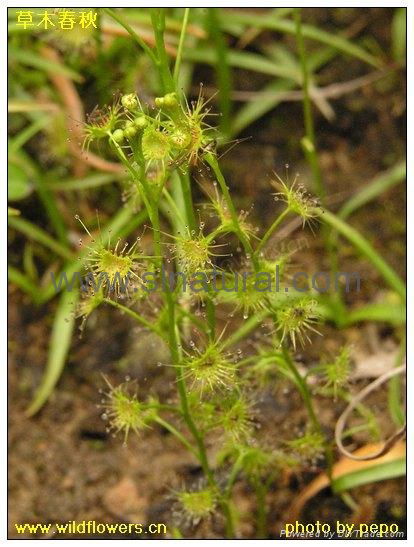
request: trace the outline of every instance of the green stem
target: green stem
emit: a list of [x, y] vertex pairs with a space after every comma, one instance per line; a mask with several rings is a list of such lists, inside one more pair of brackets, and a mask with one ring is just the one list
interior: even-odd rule
[[207, 240], [208, 240], [209, 244], [212, 243], [215, 238], [221, 233], [222, 233], [223, 229], [222, 225], [220, 225], [206, 236]]
[[267, 522], [266, 501], [266, 497], [267, 489], [266, 484], [262, 483], [260, 479], [254, 480], [254, 486], [256, 495], [257, 503], [257, 526], [256, 535], [257, 539], [267, 539]]
[[183, 48], [185, 39], [189, 16], [190, 8], [185, 8], [179, 42], [175, 64], [173, 74], [174, 81], [176, 86], [178, 85], [178, 80], [182, 57]]
[[236, 480], [238, 475], [242, 469], [244, 454], [240, 453], [233, 466], [226, 484], [225, 489], [223, 493], [222, 504], [223, 512], [225, 513], [227, 521], [226, 522], [226, 534], [228, 538], [235, 538], [235, 527], [234, 520], [231, 507], [231, 501], [230, 499], [233, 486]]
[[179, 177], [181, 184], [182, 194], [184, 202], [186, 217], [190, 233], [196, 230], [196, 221], [192, 197], [190, 180], [188, 173], [179, 172]]
[[259, 254], [261, 250], [264, 246], [272, 234], [279, 225], [287, 215], [290, 211], [290, 209], [286, 208], [276, 219], [267, 231], [263, 237], [255, 251], [255, 254]]
[[327, 474], [332, 484], [333, 454], [332, 447], [328, 441], [314, 410], [311, 393], [310, 393], [306, 379], [302, 377], [290, 356], [289, 352], [283, 347], [282, 349], [284, 358], [286, 363], [294, 378], [307, 410], [310, 419], [315, 430], [322, 435], [325, 440], [325, 454], [327, 465]]
[[157, 66], [161, 79], [163, 89], [163, 93], [175, 92], [175, 84], [169, 66], [169, 59], [165, 47], [164, 39], [165, 23], [165, 8], [151, 8], [151, 19], [154, 33], [157, 55]]
[[165, 340], [166, 338], [160, 329], [155, 324], [150, 322], [140, 315], [129, 308], [123, 305], [116, 301], [112, 300], [108, 298], [104, 298], [104, 302], [118, 309], [131, 317], [139, 323], [147, 328]]
[[215, 305], [211, 295], [212, 288], [208, 286], [209, 291], [206, 298], [206, 309], [207, 315], [208, 333], [210, 341], [214, 341], [216, 332], [216, 320]]
[[158, 265], [160, 269], [162, 265], [162, 259], [163, 253], [162, 255], [161, 235], [159, 217], [159, 210], [156, 205], [153, 209], [151, 216], [151, 220], [153, 227], [154, 250], [157, 257], [159, 256]]
[[[198, 429], [192, 417], [187, 397], [187, 389], [183, 373], [179, 340], [180, 336], [176, 314], [176, 301], [168, 286], [165, 295], [168, 317], [168, 339], [172, 363], [176, 372], [178, 390], [182, 415], [185, 422], [197, 445], [198, 458], [202, 467], [205, 477], [212, 488], [217, 489], [217, 485], [212, 471], [209, 464], [202, 433]], [[165, 17], [165, 9], [155, 8], [150, 11], [157, 51], [157, 68], [160, 75], [164, 93], [176, 91], [176, 83], [170, 72], [168, 57], [166, 53], [164, 41]], [[179, 172], [181, 191], [186, 217], [190, 231], [195, 230], [196, 224], [189, 177]], [[154, 230], [154, 248], [161, 257], [160, 246], [160, 239], [158, 203], [152, 208], [152, 203], [146, 203], [148, 211]], [[221, 505], [226, 518], [227, 533], [231, 536], [234, 532], [230, 507], [226, 499]], [[182, 27], [182, 41], [186, 30]], [[178, 67], [174, 73], [178, 78]], [[210, 313], [208, 321], [212, 321]], [[210, 332], [212, 327], [210, 324]]]
[[237, 458], [233, 466], [226, 484], [224, 495], [228, 497], [230, 496], [232, 488], [235, 482], [240, 471], [241, 471], [244, 458], [244, 453], [241, 453]]
[[139, 46], [141, 48], [142, 48], [155, 65], [157, 65], [157, 60], [152, 50], [141, 38], [130, 25], [111, 8], [102, 8], [105, 12], [122, 26], [126, 30]]
[[151, 220], [152, 208], [148, 198], [149, 193], [149, 188], [146, 182], [145, 177], [140, 176], [140, 173], [137, 172], [128, 160], [119, 144], [114, 140], [112, 133], [108, 132], [108, 136], [112, 145], [114, 148], [119, 158], [123, 164], [131, 174], [133, 178], [139, 186], [143, 199], [149, 215]]
[[294, 378], [307, 410], [309, 416], [313, 426], [316, 431], [321, 432], [322, 430], [313, 407], [312, 400], [306, 381], [301, 375], [297, 369], [290, 356], [289, 352], [283, 347], [283, 353], [285, 361]]
[[[399, 375], [392, 378], [389, 383], [388, 394], [388, 404], [393, 421], [399, 427], [403, 426], [405, 419], [405, 415], [401, 398], [402, 389], [401, 388], [401, 376]], [[395, 365], [396, 367], [401, 366], [405, 358], [406, 344], [406, 338], [404, 333], [396, 360]]]
[[231, 504], [229, 500], [222, 500], [221, 505], [222, 510], [226, 519], [226, 537], [229, 539], [235, 539], [236, 535], [234, 521]]
[[179, 312], [181, 316], [187, 318], [203, 332], [208, 335], [208, 330], [206, 327], [205, 323], [197, 317], [192, 313], [184, 308], [185, 307], [180, 307], [178, 311]]
[[223, 135], [227, 137], [230, 133], [231, 111], [231, 95], [232, 85], [231, 72], [228, 60], [228, 50], [226, 42], [221, 29], [220, 12], [219, 8], [207, 8], [207, 25], [209, 35], [215, 49], [216, 58], [215, 67], [219, 92], [219, 99], [221, 116], [220, 121], [220, 128]]
[[[167, 205], [173, 209], [173, 214], [172, 216], [170, 212], [165, 207], [164, 209], [164, 213], [167, 212], [170, 220], [173, 216], [174, 215], [179, 222], [180, 226], [185, 226], [185, 222], [180, 210], [179, 209], [173, 198], [165, 187], [163, 189], [163, 194], [166, 199], [167, 203]], [[175, 231], [179, 231], [181, 230], [177, 230]]]
[[[184, 203], [186, 220], [188, 224], [188, 228], [191, 235], [196, 229], [196, 221], [192, 196], [190, 180], [188, 173], [179, 172], [179, 176], [181, 184], [182, 195]], [[215, 306], [213, 302], [212, 291], [211, 285], [209, 288], [206, 298], [206, 303], [207, 319], [209, 335], [210, 340], [215, 340], [215, 335], [216, 320], [215, 311]]]
[[249, 240], [247, 236], [243, 231], [240, 225], [238, 216], [228, 189], [226, 182], [218, 164], [216, 157], [212, 153], [208, 153], [203, 157], [213, 170], [225, 198], [228, 209], [229, 210], [234, 228], [244, 248], [247, 255], [252, 258], [252, 262], [258, 271], [259, 264]]
[[197, 456], [197, 455], [194, 449], [191, 445], [185, 438], [173, 425], [161, 418], [161, 417], [157, 416], [155, 419], [155, 423], [156, 422], [160, 425], [166, 429], [178, 439], [179, 439], [182, 444], [193, 454]]
[[248, 319], [249, 320], [244, 321], [241, 327], [234, 332], [223, 342], [222, 347], [223, 349], [231, 346], [244, 339], [249, 332], [250, 332], [270, 314], [270, 311], [266, 310], [257, 312]]
[[212, 471], [209, 466], [204, 442], [201, 434], [198, 430], [191, 416], [187, 396], [187, 390], [183, 374], [183, 367], [181, 363], [177, 337], [175, 309], [175, 304], [171, 292], [167, 289], [165, 293], [167, 301], [169, 336], [169, 344], [173, 366], [175, 367], [177, 378], [177, 384], [183, 417], [196, 442], [198, 450], [198, 456], [199, 460], [209, 484], [215, 487], [215, 482]]
[[310, 80], [305, 47], [302, 33], [301, 14], [301, 9], [296, 7], [294, 14], [296, 25], [296, 37], [299, 54], [302, 73], [303, 95], [303, 107], [306, 138], [302, 141], [303, 147], [313, 173], [315, 187], [315, 191], [318, 196], [322, 200], [325, 194], [325, 190], [323, 184], [316, 147], [316, 143], [311, 101], [309, 91]]
[[[175, 302], [171, 291], [167, 283], [167, 288], [165, 292], [165, 296], [167, 304], [168, 318], [168, 341], [172, 363], [176, 371], [177, 380], [177, 384], [180, 400], [182, 415], [188, 427], [196, 442], [198, 451], [198, 458], [208, 481], [212, 486], [216, 486], [213, 474], [209, 466], [206, 451], [201, 433], [198, 430], [191, 416], [187, 396], [187, 390], [183, 374], [183, 369], [180, 356], [175, 307]], [[159, 214], [158, 207], [156, 206], [149, 211], [154, 233], [154, 248], [157, 255], [161, 257], [161, 246], [160, 237]], [[160, 265], [162, 259], [160, 257]]]
[[[171, 359], [176, 372], [177, 380], [177, 385], [183, 418], [197, 445], [198, 457], [204, 473], [210, 485], [216, 487], [214, 477], [209, 465], [203, 438], [192, 418], [187, 397], [187, 392], [180, 355], [175, 302], [173, 295], [168, 286], [165, 295], [168, 317], [168, 336]], [[151, 18], [155, 37], [158, 61], [158, 68], [165, 92], [175, 92], [175, 84], [170, 71], [164, 41], [165, 17], [165, 10], [157, 8], [151, 11]], [[186, 212], [190, 212], [194, 215], [191, 196], [191, 190], [188, 177], [181, 176], [181, 180]], [[159, 234], [159, 216], [157, 205], [152, 213], [152, 220], [154, 232], [154, 245], [156, 249], [160, 247]], [[191, 222], [195, 227], [195, 218], [190, 214], [188, 219], [190, 230]]]

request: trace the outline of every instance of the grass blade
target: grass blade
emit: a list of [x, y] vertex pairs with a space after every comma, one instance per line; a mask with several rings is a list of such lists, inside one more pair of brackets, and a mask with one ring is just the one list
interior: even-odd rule
[[396, 8], [394, 15], [392, 25], [392, 55], [394, 60], [403, 64], [405, 60], [406, 50], [406, 35], [407, 15], [407, 11], [406, 7]]
[[338, 214], [340, 218], [345, 219], [352, 213], [359, 208], [380, 195], [385, 191], [405, 179], [406, 175], [406, 164], [404, 160], [390, 169], [378, 175], [374, 180], [353, 196], [343, 205]]
[[[283, 101], [284, 93], [291, 90], [295, 87], [295, 81], [282, 79], [274, 81], [264, 87], [263, 92], [263, 96], [258, 100], [249, 102], [238, 111], [233, 121], [231, 135], [234, 137], [255, 121], [274, 108]], [[269, 91], [274, 92], [273, 96], [268, 94]]]
[[8, 47], [8, 56], [9, 60], [16, 61], [22, 63], [23, 65], [47, 72], [61, 74], [79, 83], [83, 82], [83, 77], [77, 72], [64, 66], [63, 64], [54, 62], [46, 59], [36, 53], [30, 52], [27, 50], [22, 50], [12, 47]]
[[16, 154], [23, 145], [41, 130], [50, 122], [50, 117], [47, 115], [43, 115], [29, 125], [24, 129], [17, 134], [12, 140], [9, 146], [9, 154]]
[[301, 20], [301, 8], [296, 8], [294, 13], [296, 25], [296, 37], [297, 47], [299, 54], [302, 77], [303, 101], [302, 100], [304, 121], [306, 137], [301, 141], [309, 164], [312, 171], [315, 192], [322, 201], [325, 196], [325, 190], [322, 177], [317, 149], [311, 100], [310, 99], [310, 75], [308, 65], [307, 55], [303, 37], [303, 26]]
[[53, 103], [39, 103], [33, 100], [32, 101], [26, 100], [27, 101], [19, 100], [12, 100], [12, 99], [8, 101], [8, 113], [37, 112], [49, 111], [54, 112], [58, 111], [58, 106]]
[[[304, 38], [308, 38], [332, 47], [342, 52], [359, 59], [371, 65], [378, 67], [380, 63], [376, 58], [364, 49], [341, 36], [335, 35], [308, 24], [303, 24], [302, 29]], [[241, 23], [248, 25], [294, 35], [296, 31], [294, 22], [289, 20], [272, 18], [251, 13], [246, 14], [232, 11], [231, 16], [232, 22]]]
[[10, 265], [8, 267], [8, 277], [9, 281], [13, 283], [29, 295], [35, 304], [37, 304], [40, 302], [39, 291], [38, 287], [24, 274], [22, 272]]
[[182, 53], [185, 40], [187, 27], [188, 23], [190, 8], [184, 8], [184, 13], [181, 32], [180, 35], [179, 43], [177, 51], [177, 55], [174, 66], [173, 75], [174, 80], [177, 84], [178, 82], [180, 71], [182, 57]]
[[222, 133], [227, 137], [230, 132], [230, 125], [232, 105], [231, 99], [232, 83], [232, 76], [228, 61], [229, 52], [221, 26], [221, 13], [219, 9], [210, 7], [207, 11], [206, 23], [210, 37], [214, 45], [216, 57], [215, 67], [217, 84], [219, 91], [219, 103], [221, 115], [220, 122], [220, 128]]
[[[388, 387], [388, 405], [391, 417], [398, 428], [402, 427], [406, 419], [405, 404], [403, 399], [406, 399], [403, 395], [403, 380], [401, 376], [397, 375], [390, 379]], [[404, 335], [400, 345], [399, 351], [395, 362], [395, 366], [398, 367], [402, 365], [406, 358], [406, 336]]]
[[345, 325], [348, 326], [355, 323], [363, 321], [373, 321], [390, 323], [394, 325], [404, 325], [406, 321], [406, 312], [405, 305], [400, 303], [385, 303], [382, 302], [378, 303], [368, 304], [353, 310], [349, 311], [345, 319]]
[[75, 318], [73, 311], [79, 297], [79, 293], [75, 290], [70, 292], [66, 290], [62, 293], [59, 303], [56, 314], [54, 319], [50, 341], [48, 357], [46, 368], [40, 385], [31, 404], [27, 410], [27, 415], [32, 416], [42, 407], [49, 397], [60, 377], [65, 363], [70, 346], [74, 328]]
[[13, 228], [19, 231], [29, 238], [38, 242], [47, 247], [58, 255], [65, 259], [72, 260], [74, 256], [70, 250], [56, 241], [43, 230], [27, 220], [20, 217], [8, 217], [8, 224]]
[[105, 12], [126, 30], [136, 43], [148, 56], [151, 59], [155, 66], [157, 66], [157, 59], [154, 53], [151, 49], [142, 39], [135, 31], [126, 21], [123, 16], [121, 17], [118, 12], [116, 12], [111, 8], [103, 8]]
[[403, 476], [406, 474], [406, 458], [400, 458], [393, 461], [383, 463], [346, 474], [334, 480], [332, 486], [335, 492], [339, 493], [365, 484]]
[[49, 219], [60, 242], [63, 246], [67, 246], [68, 241], [67, 236], [67, 228], [63, 220], [52, 192], [50, 191], [45, 182], [42, 174], [38, 167], [24, 150], [20, 149], [14, 156], [15, 157], [10, 156], [9, 160], [14, 159], [26, 172], [33, 182], [33, 185], [48, 215]]
[[[297, 71], [286, 65], [278, 65], [264, 56], [249, 52], [229, 50], [227, 60], [230, 66], [278, 77], [292, 79], [299, 84], [299, 76]], [[194, 62], [204, 63], [215, 66], [216, 60], [216, 52], [210, 48], [204, 47], [203, 48], [189, 49], [183, 52], [184, 59]]]
[[372, 263], [387, 282], [400, 296], [404, 301], [406, 297], [406, 291], [405, 284], [393, 269], [375, 250], [372, 246], [358, 231], [330, 212], [325, 209], [320, 219], [339, 232], [346, 238]]
[[65, 191], [82, 190], [99, 187], [100, 186], [111, 183], [123, 177], [122, 173], [118, 175], [114, 173], [109, 173], [104, 172], [100, 173], [96, 173], [82, 178], [72, 178], [64, 180], [48, 181], [47, 180], [46, 185], [50, 190], [57, 191]]
[[33, 182], [41, 202], [42, 202], [45, 209], [56, 234], [61, 244], [64, 246], [68, 246], [68, 231], [61, 214], [58, 208], [55, 200], [55, 196], [47, 186], [41, 175], [37, 176], [39, 177], [34, 178]]

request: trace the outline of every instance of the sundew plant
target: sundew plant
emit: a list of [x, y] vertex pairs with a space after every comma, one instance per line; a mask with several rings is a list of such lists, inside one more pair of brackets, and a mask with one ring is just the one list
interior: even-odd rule
[[[135, 93], [122, 94], [119, 104], [107, 108], [102, 115], [104, 122], [86, 124], [86, 147], [103, 139], [111, 146], [126, 169], [141, 198], [149, 219], [152, 238], [152, 255], [143, 255], [137, 240], [128, 249], [128, 242], [118, 240], [112, 243], [99, 242], [87, 255], [83, 263], [97, 275], [107, 273], [109, 282], [119, 273], [121, 279], [133, 273], [131, 292], [120, 293], [119, 287], [102, 287], [101, 292], [88, 294], [79, 306], [84, 317], [105, 302], [129, 314], [137, 323], [150, 329], [167, 344], [170, 352], [170, 363], [176, 372], [177, 403], [169, 406], [153, 399], [139, 400], [128, 384], [109, 388], [102, 413], [112, 429], [123, 434], [125, 444], [131, 431], [137, 433], [155, 423], [161, 424], [191, 451], [203, 469], [204, 481], [194, 489], [177, 492], [177, 502], [191, 524], [220, 511], [224, 516], [227, 537], [235, 537], [234, 518], [231, 503], [232, 486], [240, 473], [245, 473], [264, 497], [260, 476], [268, 472], [275, 477], [283, 467], [300, 464], [293, 454], [313, 459], [330, 449], [314, 411], [308, 387], [296, 368], [292, 351], [318, 333], [316, 326], [320, 317], [316, 301], [299, 293], [288, 298], [266, 288], [276, 265], [284, 267], [289, 257], [266, 257], [266, 242], [284, 217], [297, 215], [303, 223], [317, 219], [323, 212], [319, 205], [298, 186], [281, 181], [280, 192], [274, 193], [269, 184], [269, 197], [283, 200], [285, 208], [261, 237], [236, 208], [220, 168], [216, 147], [217, 131], [209, 123], [209, 109], [201, 94], [195, 102], [190, 102], [177, 90], [167, 65], [159, 64], [167, 94], [155, 98], [153, 106], [144, 105]], [[248, 383], [250, 356], [245, 362], [236, 342], [268, 318], [266, 348], [258, 347], [256, 374], [266, 374], [266, 366], [261, 370], [260, 361], [280, 367], [300, 389], [309, 412], [309, 423], [304, 437], [285, 452], [261, 446], [255, 441], [254, 402]], [[235, 272], [221, 270], [214, 286], [209, 275], [215, 266], [213, 261], [225, 253], [226, 239], [232, 233], [241, 245], [240, 260], [244, 269], [251, 271], [243, 286], [230, 292], [226, 282]], [[203, 204], [199, 216], [192, 199], [192, 168], [206, 168], [214, 201]], [[229, 324], [219, 333], [216, 322], [216, 310], [222, 300], [230, 308], [232, 318], [242, 318], [242, 324], [228, 336]], [[219, 463], [209, 460], [205, 441], [212, 432], [220, 437]], [[158, 282], [167, 265], [167, 275], [172, 269], [185, 274], [186, 278], [177, 275], [173, 284], [170, 275], [160, 291], [151, 291], [149, 285]], [[162, 18], [161, 14], [154, 16], [154, 27], [158, 36], [159, 58], [163, 59]], [[346, 366], [330, 379], [335, 385], [347, 382]], [[214, 210], [213, 222], [203, 220], [203, 210]], [[183, 282], [193, 285], [195, 295], [180, 290]], [[147, 317], [144, 312], [152, 308], [160, 308], [155, 316]], [[161, 207], [168, 224], [159, 220]], [[169, 186], [175, 180], [174, 196]]]
[[[97, 289], [94, 283], [61, 295], [66, 305], [59, 320], [78, 323], [86, 331], [97, 309], [106, 306], [114, 316], [126, 315], [168, 349], [168, 358], [153, 365], [174, 372], [173, 395], [167, 398], [147, 393], [133, 376], [120, 384], [105, 375], [95, 390], [101, 392], [99, 411], [108, 431], [128, 447], [134, 434], [141, 443], [148, 428], [164, 428], [190, 453], [203, 475], [178, 487], [165, 483], [166, 498], [171, 502], [171, 527], [176, 537], [190, 537], [201, 522], [209, 522], [221, 537], [238, 538], [240, 512], [234, 492], [241, 479], [255, 495], [254, 526], [257, 538], [268, 538], [268, 492], [300, 470], [323, 469], [334, 490], [334, 466], [338, 454], [333, 430], [328, 430], [321, 422], [314, 395], [326, 397], [332, 406], [353, 400], [349, 389], [352, 373], [350, 350], [346, 344], [334, 355], [327, 350], [318, 365], [305, 371], [298, 355], [322, 335], [325, 320], [344, 327], [349, 319], [341, 290], [322, 295], [314, 289], [304, 291], [299, 287], [283, 289], [291, 278], [292, 252], [275, 251], [270, 243], [277, 232], [296, 220], [301, 229], [320, 239], [334, 271], [338, 269], [337, 246], [339, 236], [346, 238], [381, 274], [398, 299], [404, 300], [404, 286], [399, 277], [359, 232], [329, 210], [318, 162], [309, 92], [310, 86], [300, 9], [292, 14], [293, 34], [300, 63], [306, 133], [301, 144], [310, 168], [308, 181], [304, 175], [296, 175], [294, 166], [268, 174], [267, 197], [274, 205], [275, 215], [264, 229], [256, 225], [248, 210], [240, 209], [222, 170], [221, 156], [231, 147], [239, 145], [228, 134], [226, 104], [206, 95], [201, 81], [195, 100], [181, 83], [181, 65], [190, 10], [185, 9], [175, 63], [171, 63], [165, 40], [165, 9], [151, 8], [153, 47], [141, 39], [117, 10], [103, 9], [107, 17], [127, 31], [131, 43], [146, 55], [160, 91], [153, 99], [139, 93], [132, 85], [117, 92], [110, 104], [97, 105], [71, 138], [80, 140], [82, 153], [108, 161], [115, 158], [124, 176], [124, 191], [120, 190], [119, 201], [135, 211], [134, 229], [124, 236], [116, 227], [101, 228], [97, 209], [98, 230], [90, 226], [80, 207], [75, 219], [83, 235], [75, 265], [89, 279], [104, 279]], [[276, 377], [282, 377], [301, 398], [304, 410], [303, 426], [291, 436], [281, 430], [279, 439], [263, 439], [257, 417], [257, 405], [262, 389], [272, 389]], [[375, 419], [361, 400], [354, 406], [373, 436], [378, 433]], [[37, 412], [59, 373], [43, 387], [30, 411]], [[284, 282], [282, 290], [274, 290], [274, 272]], [[392, 407], [397, 415], [401, 409], [395, 388]], [[213, 9], [208, 23], [215, 28], [217, 13]], [[387, 447], [391, 449], [403, 435], [402, 431]], [[338, 486], [343, 502], [353, 504]], [[221, 85], [227, 76], [223, 65]], [[12, 220], [18, 230], [20, 219]], [[342, 444], [342, 430], [336, 436]]]

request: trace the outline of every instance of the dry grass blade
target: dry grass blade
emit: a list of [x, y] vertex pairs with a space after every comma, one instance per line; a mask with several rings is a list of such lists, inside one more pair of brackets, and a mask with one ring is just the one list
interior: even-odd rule
[[[380, 465], [394, 462], [405, 457], [406, 451], [406, 447], [405, 442], [401, 441], [396, 444], [384, 455], [374, 460], [367, 460], [355, 461], [345, 457], [340, 460], [333, 466], [332, 473], [333, 480], [339, 479], [345, 476], [356, 472], [370, 469]], [[285, 516], [285, 522], [292, 522], [298, 519], [303, 508], [307, 502], [322, 490], [330, 485], [330, 481], [328, 476], [325, 472], [318, 476], [300, 492], [288, 509]], [[382, 443], [372, 443], [362, 447], [355, 452], [355, 455], [361, 458], [366, 457], [382, 448]]]
[[[72, 81], [64, 75], [55, 73], [49, 73], [49, 77], [55, 87], [60, 95], [67, 111], [68, 115], [67, 119], [68, 129], [72, 136], [69, 144], [70, 150], [73, 156], [82, 163], [75, 162], [74, 167], [75, 175], [79, 177], [85, 175], [85, 163], [103, 171], [118, 173], [122, 172], [123, 168], [118, 164], [107, 161], [90, 152], [84, 154], [80, 144], [84, 139], [82, 125], [84, 122], [84, 111], [83, 106], [76, 89]], [[44, 57], [57, 63], [61, 61], [58, 53], [50, 47], [44, 46], [41, 52]]]

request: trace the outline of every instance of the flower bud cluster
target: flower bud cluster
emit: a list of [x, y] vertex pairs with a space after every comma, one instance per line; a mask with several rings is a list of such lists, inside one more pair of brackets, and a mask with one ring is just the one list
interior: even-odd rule
[[209, 112], [205, 107], [205, 102], [201, 96], [194, 104], [182, 106], [175, 93], [169, 93], [162, 97], [155, 98], [155, 107], [151, 109], [143, 107], [136, 93], [123, 94], [119, 103], [91, 117], [85, 127], [85, 141], [88, 147], [91, 141], [106, 137], [113, 143], [125, 149], [134, 162], [148, 169], [155, 165], [164, 169], [168, 167], [179, 167], [185, 170], [191, 165], [195, 165], [205, 149], [212, 142], [211, 129], [204, 121]]

